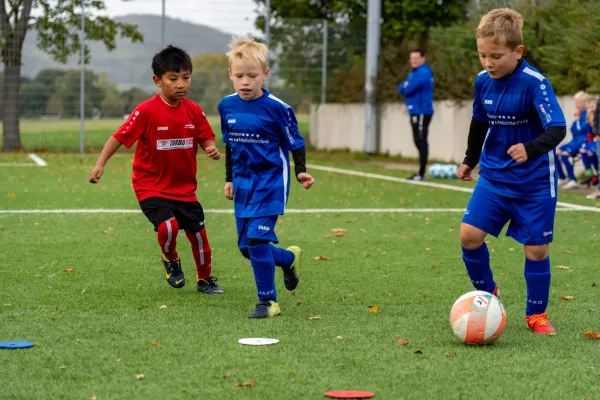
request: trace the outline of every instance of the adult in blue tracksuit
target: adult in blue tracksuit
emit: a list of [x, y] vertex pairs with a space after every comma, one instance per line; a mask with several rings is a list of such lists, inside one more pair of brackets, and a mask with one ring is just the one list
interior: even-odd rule
[[428, 64], [426, 63], [425, 52], [419, 48], [410, 52], [410, 63], [413, 69], [404, 82], [398, 86], [398, 93], [404, 97], [406, 106], [409, 113], [413, 134], [415, 144], [419, 152], [420, 164], [419, 172], [411, 177], [412, 180], [424, 180], [426, 176], [426, 169], [428, 158], [429, 149], [428, 142], [428, 129], [433, 113], [433, 96], [434, 84], [433, 75]]

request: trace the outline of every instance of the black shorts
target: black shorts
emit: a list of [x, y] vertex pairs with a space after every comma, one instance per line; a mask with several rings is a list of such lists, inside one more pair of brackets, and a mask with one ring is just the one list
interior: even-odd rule
[[141, 210], [148, 219], [154, 226], [156, 231], [158, 231], [158, 226], [163, 222], [172, 218], [176, 218], [180, 229], [188, 230], [195, 233], [201, 231], [205, 226], [205, 220], [203, 208], [197, 201], [189, 202], [178, 201], [160, 197], [151, 197], [139, 202]]

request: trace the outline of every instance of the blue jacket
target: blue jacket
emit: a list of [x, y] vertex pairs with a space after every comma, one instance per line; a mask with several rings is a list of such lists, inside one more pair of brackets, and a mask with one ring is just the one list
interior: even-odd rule
[[404, 82], [399, 85], [397, 90], [400, 95], [404, 96], [407, 108], [410, 115], [418, 114], [433, 115], [434, 111], [433, 106], [433, 97], [434, 85], [433, 74], [430, 69], [429, 65], [426, 63], [414, 69], [413, 69]]

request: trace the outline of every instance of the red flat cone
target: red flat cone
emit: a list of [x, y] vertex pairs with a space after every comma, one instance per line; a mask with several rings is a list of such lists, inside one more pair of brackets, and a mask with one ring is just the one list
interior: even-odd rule
[[325, 393], [325, 397], [326, 396], [330, 398], [347, 399], [362, 399], [371, 398], [376, 395], [372, 392], [363, 391], [345, 390], [335, 390], [333, 391], [329, 391]]

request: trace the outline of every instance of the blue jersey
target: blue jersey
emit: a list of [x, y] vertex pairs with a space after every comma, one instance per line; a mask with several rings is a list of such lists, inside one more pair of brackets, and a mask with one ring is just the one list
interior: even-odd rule
[[427, 115], [433, 115], [434, 111], [433, 106], [433, 97], [434, 85], [433, 74], [427, 63], [413, 69], [404, 82], [398, 86], [398, 93], [404, 96], [407, 109], [410, 115], [422, 114]]
[[478, 184], [491, 191], [503, 196], [515, 198], [543, 199], [556, 197], [557, 189], [557, 174], [555, 166], [555, 149], [539, 157], [518, 164], [507, 152], [512, 145], [533, 141], [551, 126], [566, 126], [566, 122], [550, 83], [538, 71], [523, 60], [510, 76], [500, 79], [492, 79], [486, 71], [481, 72], [475, 82], [473, 113], [475, 119], [490, 123], [484, 144], [480, 161], [480, 179]]
[[586, 121], [587, 111], [583, 110], [579, 118], [572, 123], [570, 130], [572, 134], [574, 139], [579, 136], [585, 136], [587, 140], [587, 129], [586, 125], [590, 126], [588, 125]]
[[296, 118], [291, 107], [265, 90], [262, 96], [253, 100], [244, 100], [235, 94], [223, 98], [218, 105], [224, 142], [231, 148], [232, 179], [234, 192], [234, 209], [236, 217], [243, 218], [283, 215], [289, 193], [290, 171], [289, 164], [289, 152], [305, 146], [305, 142], [299, 132]]

